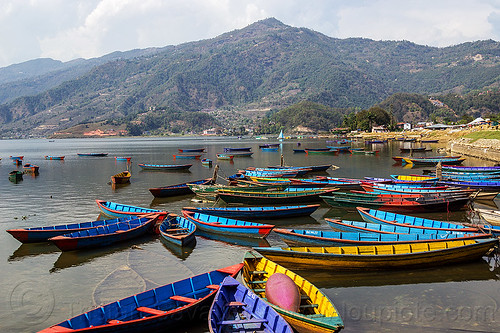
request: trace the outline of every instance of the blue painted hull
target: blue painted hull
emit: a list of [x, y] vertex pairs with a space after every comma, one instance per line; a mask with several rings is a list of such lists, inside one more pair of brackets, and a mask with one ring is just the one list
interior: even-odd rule
[[158, 210], [145, 208], [136, 206], [128, 205], [106, 201], [100, 200], [95, 200], [102, 213], [106, 215], [116, 217], [137, 216], [145, 214], [154, 213], [158, 213], [165, 212]]
[[246, 332], [281, 333], [293, 333], [292, 329], [289, 325], [270, 305], [241, 284], [232, 277], [226, 277], [220, 286], [210, 309], [208, 321], [209, 329], [210, 333], [226, 333], [246, 331]]
[[196, 225], [189, 220], [178, 216], [174, 214], [170, 214], [162, 223], [159, 228], [160, 236], [165, 242], [179, 246], [185, 246], [193, 243], [195, 240]]
[[205, 214], [213, 215], [230, 218], [255, 219], [276, 219], [300, 216], [305, 216], [309, 215], [318, 209], [320, 205], [316, 204], [314, 205], [282, 206], [275, 207], [273, 206], [249, 207], [184, 207], [183, 210]]
[[96, 308], [88, 312], [81, 314], [59, 323], [39, 332], [40, 333], [53, 333], [58, 332], [58, 328], [62, 331], [66, 328], [73, 332], [159, 332], [165, 331], [172, 327], [188, 321], [192, 322], [194, 318], [198, 319], [207, 318], [209, 307], [214, 297], [219, 284], [228, 276], [236, 277], [244, 264], [238, 264], [223, 268], [148, 290]]

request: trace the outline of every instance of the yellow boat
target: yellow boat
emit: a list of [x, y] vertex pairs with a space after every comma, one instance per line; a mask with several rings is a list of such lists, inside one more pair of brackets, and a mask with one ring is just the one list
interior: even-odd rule
[[259, 247], [254, 249], [269, 259], [287, 267], [291, 267], [295, 269], [348, 270], [371, 269], [391, 269], [414, 268], [455, 263], [476, 260], [487, 254], [490, 250], [498, 244], [498, 238], [486, 238], [488, 239], [462, 240], [421, 243], [408, 243], [392, 245], [327, 247], [288, 247], [284, 248], [274, 247]]
[[438, 178], [430, 176], [422, 176], [402, 175], [391, 175], [391, 177], [397, 180], [408, 181], [435, 181], [439, 180]]
[[129, 171], [123, 171], [123, 172], [116, 174], [111, 177], [112, 184], [123, 184], [128, 183], [130, 182], [131, 174]]
[[245, 254], [242, 275], [243, 284], [248, 288], [261, 297], [265, 299], [265, 285], [268, 278], [275, 273], [281, 273], [285, 274], [293, 280], [299, 289], [301, 296], [301, 304], [299, 312], [285, 310], [273, 304], [269, 303], [298, 333], [331, 332], [337, 332], [344, 327], [342, 320], [335, 307], [328, 297], [315, 286], [300, 276], [289, 270], [254, 252], [250, 251]]

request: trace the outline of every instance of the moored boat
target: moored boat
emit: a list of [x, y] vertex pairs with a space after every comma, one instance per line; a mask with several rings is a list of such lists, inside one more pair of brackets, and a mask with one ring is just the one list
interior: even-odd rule
[[236, 277], [244, 264], [235, 265], [212, 271], [142, 292], [105, 305], [99, 306], [94, 309], [61, 322], [39, 332], [40, 333], [73, 332], [133, 332], [160, 331], [192, 320], [201, 316], [207, 317], [206, 310], [210, 305], [220, 284], [226, 276]]
[[299, 290], [300, 298], [300, 303], [298, 312], [285, 309], [266, 300], [293, 328], [296, 332], [303, 333], [338, 332], [344, 327], [343, 322], [338, 312], [333, 303], [321, 290], [304, 278], [288, 269], [253, 251], [245, 253], [242, 277], [243, 285], [245, 286], [261, 297], [265, 297], [266, 293], [266, 286], [269, 279], [275, 274], [283, 274], [289, 277], [295, 284]]
[[23, 165], [24, 172], [27, 173], [38, 173], [39, 171], [39, 166], [29, 163], [27, 163]]
[[461, 166], [443, 165], [442, 168], [443, 171], [447, 171], [466, 172], [478, 172], [482, 173], [489, 172], [496, 172], [500, 171], [500, 166], [487, 166], [483, 167], [465, 166]]
[[118, 161], [120, 161], [130, 163], [132, 157], [122, 156], [115, 156], [115, 160]]
[[177, 246], [185, 246], [194, 242], [195, 240], [196, 225], [189, 220], [175, 214], [168, 214], [167, 216], [161, 224], [159, 228], [160, 237], [166, 242], [173, 244]]
[[152, 209], [129, 205], [112, 202], [108, 201], [100, 200], [95, 200], [98, 206], [102, 213], [108, 216], [116, 217], [139, 216], [146, 214], [164, 212], [160, 210]]
[[180, 148], [177, 150], [181, 153], [204, 153], [206, 150], [206, 148]]
[[478, 212], [481, 217], [489, 223], [496, 225], [500, 225], [500, 211], [498, 210], [485, 209], [475, 208], [475, 211]]
[[135, 218], [133, 215], [129, 217], [124, 217], [113, 219], [103, 220], [99, 220], [88, 222], [48, 226], [23, 228], [17, 229], [10, 229], [6, 231], [14, 237], [14, 238], [23, 243], [31, 243], [47, 241], [50, 238], [66, 234], [112, 224], [123, 222]]
[[121, 172], [110, 177], [113, 184], [123, 184], [128, 183], [130, 182], [131, 174], [129, 171], [125, 171]]
[[408, 164], [421, 165], [436, 165], [439, 163], [453, 165], [461, 164], [466, 159], [464, 158], [430, 158], [432, 157], [426, 158], [417, 158], [403, 157], [401, 161]]
[[326, 188], [324, 189], [313, 189], [311, 190], [307, 189], [303, 190], [297, 189], [297, 191], [279, 191], [257, 192], [233, 192], [229, 193], [219, 192], [218, 197], [227, 203], [237, 203], [261, 205], [264, 204], [281, 204], [298, 203], [315, 202], [321, 200], [320, 196], [326, 195], [338, 190], [338, 188]]
[[14, 171], [9, 172], [9, 181], [16, 183], [23, 180], [23, 174], [22, 172], [17, 170], [12, 170]]
[[206, 166], [211, 167], [213, 162], [211, 161], [213, 160], [206, 158], [205, 158], [201, 159], [201, 161], [202, 165]]
[[269, 206], [247, 207], [183, 207], [183, 211], [187, 211], [231, 218], [254, 219], [276, 219], [303, 216], [308, 216], [319, 208], [319, 203], [314, 205], [281, 206]]
[[264, 148], [260, 148], [262, 152], [276, 152], [280, 149], [277, 147], [262, 147]]
[[391, 245], [348, 246], [334, 247], [270, 247], [266, 248], [260, 247], [254, 249], [269, 259], [287, 267], [302, 270], [369, 270], [418, 268], [458, 263], [478, 260], [489, 253], [491, 249], [498, 245], [498, 239], [494, 238], [484, 239], [450, 240], [445, 241], [416, 243], [407, 243]]
[[140, 167], [144, 170], [162, 171], [183, 170], [187, 170], [193, 165], [191, 164], [175, 164], [171, 165], [161, 164], [152, 164], [142, 163], [137, 165]]
[[194, 193], [187, 184], [201, 185], [205, 185], [212, 184], [214, 179], [210, 178], [205, 178], [207, 179], [202, 179], [189, 182], [172, 185], [162, 186], [164, 187], [150, 188], [149, 190], [151, 194], [155, 197], [160, 198], [181, 195], [192, 194]]
[[208, 321], [209, 331], [213, 333], [247, 332], [247, 331], [267, 333], [293, 333], [292, 329], [286, 321], [273, 309], [271, 305], [256, 295], [250, 290], [231, 277], [226, 277], [221, 284], [210, 309]]
[[222, 150], [224, 150], [224, 152], [247, 152], [251, 151], [252, 148], [250, 147], [232, 148], [234, 147], [226, 147]]
[[200, 230], [213, 233], [235, 236], [239, 236], [255, 238], [265, 238], [271, 231], [274, 227], [274, 225], [251, 222], [210, 215], [181, 210], [184, 217], [192, 221]]
[[202, 154], [188, 153], [183, 153], [181, 154], [173, 154], [173, 158], [176, 159], [201, 159], [199, 158], [203, 155]]
[[47, 160], [64, 160], [65, 156], [54, 156], [46, 155], [43, 157]]
[[233, 154], [229, 154], [220, 153], [216, 154], [217, 159], [220, 160], [233, 160], [234, 156]]
[[108, 153], [94, 152], [90, 152], [92, 153], [77, 153], [78, 156], [85, 157], [104, 157], [108, 155]]

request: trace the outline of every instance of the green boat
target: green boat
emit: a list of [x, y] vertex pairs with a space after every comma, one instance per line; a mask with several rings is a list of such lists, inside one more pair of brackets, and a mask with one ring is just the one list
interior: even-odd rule
[[9, 181], [10, 181], [14, 183], [18, 183], [18, 182], [23, 180], [23, 173], [19, 171], [15, 170], [9, 173]]
[[218, 198], [227, 203], [234, 203], [254, 205], [279, 204], [304, 203], [321, 201], [320, 196], [327, 195], [335, 191], [338, 191], [338, 188], [329, 188], [327, 189], [301, 190], [297, 189], [294, 191], [277, 191], [253, 192], [249, 191], [247, 192], [243, 191], [221, 192], [218, 193]]
[[251, 192], [274, 191], [283, 190], [287, 188], [290, 184], [284, 184], [256, 185], [236, 186], [217, 184], [212, 185], [192, 184], [186, 184], [196, 195], [201, 197], [207, 200], [216, 200], [219, 191], [229, 190], [227, 191], [238, 190], [243, 190], [247, 192]]

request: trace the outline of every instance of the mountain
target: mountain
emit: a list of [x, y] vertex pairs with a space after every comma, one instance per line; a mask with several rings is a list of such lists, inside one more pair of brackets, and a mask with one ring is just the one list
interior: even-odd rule
[[[134, 121], [138, 123], [148, 115], [153, 117], [160, 109], [162, 113], [204, 112], [230, 123], [232, 115], [242, 115], [251, 110], [277, 110], [305, 100], [335, 108], [367, 108], [384, 100], [395, 93], [441, 94], [448, 93], [464, 93], [472, 90], [500, 86], [500, 43], [490, 40], [462, 44], [444, 48], [428, 47], [405, 41], [376, 41], [359, 38], [336, 39], [308, 29], [288, 26], [272, 17], [211, 39], [177, 45], [143, 54], [105, 59], [58, 85], [32, 96], [21, 97], [0, 106], [0, 127], [4, 133], [16, 135], [23, 131], [36, 135], [43, 135], [83, 123], [114, 120], [120, 123]], [[48, 81], [52, 72], [38, 75], [40, 79]], [[215, 124], [212, 117], [200, 117], [207, 121], [206, 126]], [[167, 129], [167, 124], [156, 121], [156, 126]], [[20, 80], [11, 83], [21, 85]]]

